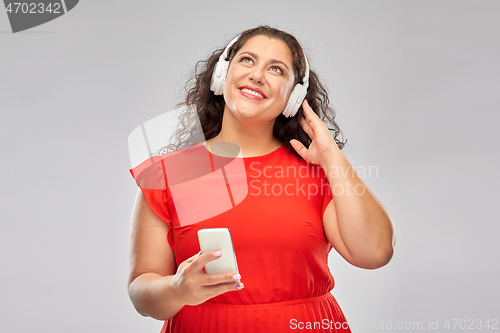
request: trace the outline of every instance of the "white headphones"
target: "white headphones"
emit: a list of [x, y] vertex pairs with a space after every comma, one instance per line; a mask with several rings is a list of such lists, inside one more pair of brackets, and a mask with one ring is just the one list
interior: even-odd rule
[[[296, 84], [282, 113], [286, 117], [294, 117], [306, 96], [309, 83], [309, 66], [307, 58], [304, 53], [304, 57], [306, 65], [306, 72], [303, 80], [303, 84]], [[215, 95], [222, 95], [225, 81], [229, 65], [229, 61], [227, 61], [228, 51], [231, 46], [238, 40], [240, 36], [236, 36], [227, 46], [222, 54], [221, 54], [213, 72], [210, 87], [211, 91], [213, 91]]]

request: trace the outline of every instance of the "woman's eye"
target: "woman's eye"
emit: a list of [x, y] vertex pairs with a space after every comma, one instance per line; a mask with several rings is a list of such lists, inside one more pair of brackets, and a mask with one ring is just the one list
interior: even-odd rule
[[252, 64], [253, 64], [253, 60], [252, 59], [247, 57], [243, 57], [240, 61], [242, 62], [246, 62]]
[[278, 66], [274, 66], [270, 68], [272, 69], [271, 70], [276, 72], [280, 74], [283, 74], [283, 70], [279, 67]]

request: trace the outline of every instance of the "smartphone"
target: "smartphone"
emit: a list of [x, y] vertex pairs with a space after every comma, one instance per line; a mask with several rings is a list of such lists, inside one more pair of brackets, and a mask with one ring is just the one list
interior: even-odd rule
[[[198, 236], [201, 252], [203, 253], [220, 250], [223, 254], [218, 259], [211, 261], [205, 265], [205, 272], [208, 274], [234, 272], [238, 272], [237, 262], [229, 229], [225, 228], [207, 228], [198, 230]], [[237, 282], [241, 282], [238, 279]]]

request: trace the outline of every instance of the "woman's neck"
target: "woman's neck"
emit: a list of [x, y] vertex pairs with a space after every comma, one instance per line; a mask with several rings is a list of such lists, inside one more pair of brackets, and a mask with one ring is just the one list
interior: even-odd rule
[[282, 144], [278, 139], [273, 136], [273, 132], [274, 122], [266, 124], [253, 124], [249, 122], [245, 123], [231, 121], [224, 117], [220, 133], [215, 138], [206, 141], [210, 144], [212, 142], [230, 142], [239, 146], [243, 157], [249, 157], [265, 155], [279, 148]]
[[210, 149], [210, 144], [216, 142], [230, 142], [238, 145], [241, 150], [242, 157], [249, 157], [260, 156], [265, 155], [279, 148], [282, 144], [280, 141], [273, 137], [273, 138], [268, 140], [264, 140], [261, 138], [257, 139], [257, 138], [249, 140], [243, 137], [239, 137], [235, 138], [227, 137], [221, 132], [220, 134], [212, 139], [207, 140], [208, 146], [209, 151]]

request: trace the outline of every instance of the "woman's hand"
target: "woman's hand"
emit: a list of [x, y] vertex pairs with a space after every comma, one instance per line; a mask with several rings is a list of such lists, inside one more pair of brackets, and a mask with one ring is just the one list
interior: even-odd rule
[[171, 280], [171, 282], [177, 291], [178, 298], [183, 304], [192, 306], [200, 304], [209, 299], [227, 292], [242, 289], [244, 284], [235, 281], [242, 277], [236, 272], [231, 273], [211, 274], [204, 273], [202, 269], [209, 262], [218, 259], [221, 255], [221, 251], [213, 251], [203, 254], [199, 253], [186, 260], [180, 264], [176, 273]]
[[336, 142], [330, 133], [326, 125], [310, 107], [306, 99], [302, 103], [305, 118], [300, 119], [300, 124], [304, 130], [312, 140], [308, 149], [299, 141], [293, 138], [290, 142], [292, 146], [295, 150], [306, 162], [319, 165], [324, 166], [329, 157], [333, 155], [338, 149]]

